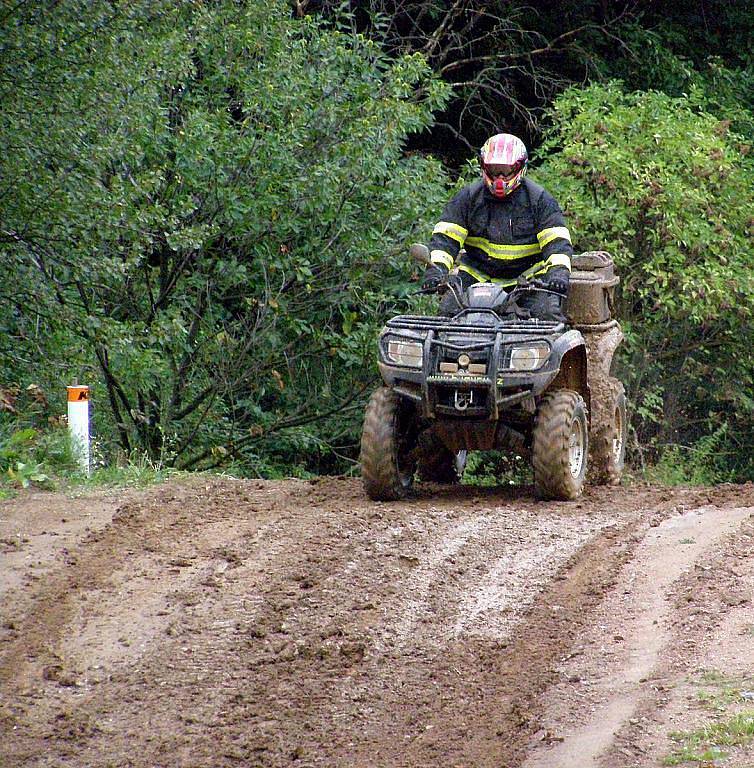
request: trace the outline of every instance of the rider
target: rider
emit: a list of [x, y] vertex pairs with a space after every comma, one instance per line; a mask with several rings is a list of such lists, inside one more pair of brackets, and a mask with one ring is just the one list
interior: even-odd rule
[[481, 179], [465, 187], [451, 199], [434, 229], [430, 243], [431, 264], [425, 272], [422, 288], [430, 290], [444, 282], [455, 264], [464, 289], [477, 282], [493, 281], [507, 287], [515, 286], [519, 277], [536, 279], [540, 285], [556, 295], [536, 291], [526, 307], [532, 315], [549, 319], [550, 314], [561, 320], [560, 307], [568, 292], [571, 266], [572, 244], [561, 209], [551, 194], [539, 185], [525, 178], [528, 156], [525, 144], [514, 135], [502, 133], [488, 139], [480, 151]]

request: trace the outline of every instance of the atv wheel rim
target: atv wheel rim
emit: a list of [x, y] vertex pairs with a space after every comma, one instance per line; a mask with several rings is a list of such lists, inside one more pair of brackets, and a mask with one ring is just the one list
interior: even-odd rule
[[572, 477], [576, 478], [580, 477], [583, 469], [584, 457], [585, 431], [582, 422], [578, 419], [574, 419], [569, 440], [569, 466]]
[[622, 413], [620, 408], [616, 408], [614, 420], [614, 426], [615, 430], [612, 442], [612, 448], [614, 463], [619, 464], [623, 450], [624, 440], [624, 426]]

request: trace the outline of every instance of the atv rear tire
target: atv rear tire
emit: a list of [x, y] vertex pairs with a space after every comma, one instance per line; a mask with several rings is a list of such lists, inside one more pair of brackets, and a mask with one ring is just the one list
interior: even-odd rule
[[532, 460], [534, 471], [535, 492], [540, 499], [569, 500], [577, 498], [582, 492], [586, 472], [588, 452], [588, 431], [585, 402], [577, 392], [570, 390], [557, 390], [546, 395], [540, 403], [537, 412], [534, 426]]
[[423, 481], [449, 485], [459, 483], [465, 469], [467, 456], [467, 451], [463, 450], [457, 452], [453, 452], [435, 438], [422, 446], [418, 462], [418, 476]]
[[396, 500], [405, 497], [411, 488], [416, 467], [414, 452], [417, 437], [414, 413], [409, 405], [390, 389], [383, 387], [373, 393], [367, 405], [361, 441], [361, 468], [362, 480], [367, 494], [372, 500], [383, 501]]
[[617, 379], [610, 377], [609, 382], [610, 394], [608, 424], [600, 426], [598, 433], [593, 436], [590, 460], [590, 481], [597, 485], [619, 485], [624, 468], [627, 433], [627, 412], [625, 391], [622, 383]]

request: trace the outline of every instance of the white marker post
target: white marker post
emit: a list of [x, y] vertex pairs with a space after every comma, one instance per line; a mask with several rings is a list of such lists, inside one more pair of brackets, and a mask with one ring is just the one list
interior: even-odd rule
[[90, 443], [89, 420], [89, 386], [67, 386], [68, 398], [68, 426], [74, 450], [78, 456], [82, 470], [88, 475], [90, 474]]

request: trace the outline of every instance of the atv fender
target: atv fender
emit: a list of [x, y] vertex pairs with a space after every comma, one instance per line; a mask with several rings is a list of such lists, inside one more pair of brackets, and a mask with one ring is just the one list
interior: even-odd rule
[[572, 329], [560, 336], [552, 345], [551, 360], [558, 367], [562, 359], [569, 351], [578, 347], [582, 347], [586, 352], [586, 346], [585, 339], [579, 330]]
[[587, 348], [582, 334], [577, 330], [570, 330], [564, 334], [553, 343], [549, 364], [552, 368], [554, 375], [547, 385], [547, 390], [565, 389], [577, 392], [581, 395], [587, 407], [587, 412], [590, 412], [591, 399], [588, 378]]
[[589, 326], [585, 329], [585, 336], [590, 369], [590, 381], [597, 375], [606, 380], [611, 374], [614, 355], [624, 336], [618, 322], [614, 321], [597, 326]]

